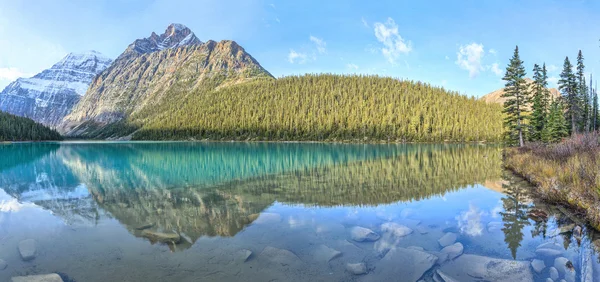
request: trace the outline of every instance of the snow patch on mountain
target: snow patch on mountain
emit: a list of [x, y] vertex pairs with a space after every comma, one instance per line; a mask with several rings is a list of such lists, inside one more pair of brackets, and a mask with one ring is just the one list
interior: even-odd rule
[[45, 70], [30, 78], [20, 78], [8, 85], [0, 94], [0, 110], [17, 115], [27, 117], [48, 126], [56, 126], [86, 92], [89, 85], [95, 76], [110, 66], [113, 61], [96, 51], [87, 51], [82, 53], [70, 53], [50, 68]]

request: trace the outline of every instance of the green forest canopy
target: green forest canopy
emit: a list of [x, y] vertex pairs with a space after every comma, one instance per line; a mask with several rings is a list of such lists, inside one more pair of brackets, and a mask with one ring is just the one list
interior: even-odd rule
[[0, 111], [0, 141], [32, 141], [55, 140], [63, 140], [59, 133], [42, 125], [37, 123], [29, 118], [21, 117], [10, 114]]
[[121, 123], [104, 128], [104, 132], [95, 136], [102, 138], [128, 135], [135, 131], [134, 140], [204, 139], [221, 140], [301, 140], [324, 141], [381, 141], [398, 142], [481, 141], [495, 142], [500, 140], [503, 132], [501, 105], [491, 104], [424, 83], [377, 76], [321, 74], [308, 74], [301, 76], [290, 76], [278, 79], [261, 79], [209, 91], [198, 91], [189, 95], [172, 91], [167, 99], [152, 107], [153, 111], [133, 116]]

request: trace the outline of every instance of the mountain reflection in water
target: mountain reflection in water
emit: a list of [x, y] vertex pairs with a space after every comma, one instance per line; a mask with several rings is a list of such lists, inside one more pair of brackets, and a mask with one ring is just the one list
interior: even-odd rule
[[[369, 277], [380, 278], [383, 258], [393, 246], [439, 249], [438, 239], [447, 232], [457, 234], [465, 253], [519, 261], [539, 259], [550, 265], [550, 258], [538, 255], [538, 248], [548, 242], [560, 243], [562, 253], [573, 261], [579, 277], [593, 273], [596, 248], [600, 247], [600, 236], [578, 219], [577, 215], [562, 208], [538, 202], [529, 196], [527, 183], [502, 169], [501, 147], [476, 145], [377, 145], [298, 143], [134, 143], [128, 142], [3, 144], [0, 149], [3, 159], [0, 165], [0, 231], [0, 238], [22, 239], [28, 234], [50, 232], [46, 249], [54, 254], [61, 247], [53, 236], [82, 242], [112, 240], [130, 242], [129, 237], [144, 243], [128, 250], [112, 245], [98, 245], [97, 249], [83, 247], [77, 252], [44, 263], [50, 271], [58, 271], [48, 266], [63, 260], [74, 263], [74, 256], [85, 262], [93, 253], [108, 252], [98, 258], [104, 263], [121, 260], [126, 252], [157, 255], [155, 247], [178, 251], [161, 264], [135, 254], [127, 264], [139, 267], [138, 279], [151, 273], [166, 279], [174, 274], [165, 270], [168, 264], [185, 265], [187, 260], [208, 260], [204, 270], [187, 266], [191, 274], [179, 273], [179, 278], [218, 273], [213, 280], [238, 280], [239, 271], [250, 271], [249, 280], [273, 279], [310, 280], [323, 263], [303, 265], [297, 273], [286, 268], [282, 277], [270, 272], [256, 273], [228, 257], [239, 253], [239, 248], [252, 255], [249, 266], [263, 268], [262, 252], [272, 245], [290, 250], [303, 259], [320, 257], [313, 249], [318, 245], [321, 251], [336, 248], [343, 251], [344, 259], [331, 262], [330, 271], [339, 280], [350, 279], [347, 272], [338, 273], [333, 269], [344, 268], [343, 260], [364, 261], [369, 267]], [[383, 235], [376, 243], [356, 243], [346, 235], [355, 226], [367, 227]], [[381, 223], [397, 222], [415, 230], [413, 236], [399, 240], [388, 236]], [[461, 277], [460, 265], [438, 263], [437, 267], [424, 275], [428, 279], [439, 279], [441, 270], [451, 277]], [[91, 280], [83, 266], [70, 274]], [[536, 275], [534, 280], [544, 281], [549, 272], [548, 267]], [[47, 211], [50, 215], [36, 213], [35, 218], [25, 213], [27, 209]], [[59, 218], [62, 227], [48, 228], [51, 218]], [[111, 271], [118, 273], [121, 265], [115, 264]], [[50, 242], [57, 243], [56, 247], [47, 247]], [[217, 273], [209, 269], [223, 267]]]

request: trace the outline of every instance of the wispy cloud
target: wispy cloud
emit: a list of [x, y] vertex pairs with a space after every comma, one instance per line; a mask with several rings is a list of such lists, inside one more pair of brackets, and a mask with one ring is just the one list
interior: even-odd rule
[[362, 20], [361, 21], [364, 26], [368, 28], [370, 28], [369, 24], [368, 23], [364, 17], [360, 19]]
[[406, 42], [400, 35], [398, 30], [398, 26], [392, 18], [388, 18], [385, 23], [378, 22], [374, 23], [374, 30], [377, 40], [383, 44], [381, 51], [384, 56], [390, 63], [395, 64], [400, 55], [409, 53], [412, 49], [410, 41]]
[[555, 72], [559, 70], [559, 67], [555, 65], [551, 64], [549, 66], [548, 64], [546, 68], [548, 72]]
[[311, 35], [309, 39], [310, 39], [310, 41], [314, 43], [316, 46], [318, 53], [323, 54], [327, 53], [326, 52], [326, 42], [322, 39]]
[[288, 55], [288, 61], [293, 64], [294, 63], [302, 64], [306, 62], [307, 57], [306, 53], [299, 53], [292, 49], [290, 49], [290, 51]]
[[0, 79], [13, 81], [14, 80], [21, 77], [28, 77], [32, 75], [30, 74], [24, 73], [18, 69], [16, 68], [9, 67], [7, 68], [0, 68]]
[[271, 6], [274, 10], [276, 8], [274, 4], [272, 3], [268, 5]]
[[280, 19], [279, 18], [275, 18], [275, 21], [279, 23], [280, 23]]
[[359, 68], [359, 66], [355, 64], [350, 63], [346, 65], [347, 68], [353, 70], [358, 70]]
[[497, 55], [497, 51], [494, 49], [490, 49], [488, 52], [493, 55]]
[[461, 45], [459, 48], [459, 52], [457, 52], [457, 59], [455, 63], [462, 69], [467, 70], [470, 78], [474, 78], [484, 69], [482, 65], [482, 59], [484, 55], [484, 47], [482, 44], [472, 43], [467, 45]]
[[490, 66], [490, 70], [496, 75], [500, 77], [502, 77], [504, 73], [504, 71], [500, 68], [498, 63], [494, 63]]

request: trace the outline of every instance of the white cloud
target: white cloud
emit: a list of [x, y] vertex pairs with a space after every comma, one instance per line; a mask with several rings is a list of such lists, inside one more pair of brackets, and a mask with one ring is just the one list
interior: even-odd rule
[[490, 66], [490, 70], [496, 75], [502, 77], [504, 73], [505, 72], [501, 69], [500, 68], [498, 63], [494, 63]]
[[449, 56], [445, 56], [445, 59], [448, 60], [451, 58]]
[[448, 81], [445, 79], [441, 81], [442, 86], [446, 86]]
[[550, 64], [552, 65], [548, 65], [546, 68], [548, 72], [554, 72], [559, 70], [559, 67], [555, 66], [557, 65]]
[[276, 8], [274, 4], [272, 3], [268, 5], [271, 6], [274, 10]]
[[361, 21], [365, 27], [369, 28], [370, 27], [367, 21], [363, 18], [361, 18]]
[[359, 66], [355, 64], [350, 63], [345, 66], [349, 69], [356, 70], [360, 69], [359, 68]]
[[13, 81], [14, 80], [21, 77], [28, 77], [32, 75], [21, 72], [19, 69], [15, 68], [9, 67], [7, 68], [0, 68], [0, 79]]
[[490, 49], [488, 52], [493, 55], [497, 55], [497, 51], [494, 49]]
[[459, 52], [457, 52], [457, 60], [455, 63], [461, 68], [465, 70], [469, 71], [469, 76], [472, 78], [476, 77], [480, 72], [484, 69], [482, 65], [482, 59], [484, 55], [484, 47], [482, 44], [472, 43], [468, 45], [461, 45], [459, 48]]
[[280, 19], [279, 18], [275, 18], [275, 21], [279, 23], [280, 23]]
[[551, 85], [557, 85], [557, 84], [559, 80], [559, 78], [555, 76], [550, 77], [548, 79], [548, 83]]
[[314, 43], [315, 43], [317, 50], [320, 54], [325, 54], [326, 52], [326, 43], [324, 40], [311, 35], [310, 37], [310, 41]]
[[380, 49], [382, 53], [390, 63], [394, 64], [401, 54], [407, 54], [412, 50], [410, 41], [406, 42], [400, 35], [398, 31], [398, 26], [392, 18], [388, 18], [385, 23], [376, 22], [374, 25], [375, 36], [379, 42], [383, 43], [384, 47]]
[[295, 51], [292, 49], [290, 49], [290, 51], [288, 55], [288, 61], [293, 64], [293, 63], [297, 63], [302, 64], [306, 62], [307, 56], [305, 53], [299, 53]]
[[481, 211], [474, 205], [470, 203], [468, 211], [464, 211], [459, 215], [455, 217], [458, 223], [458, 226], [461, 232], [470, 236], [478, 236], [482, 235], [484, 229], [481, 221], [481, 217], [486, 213]]

